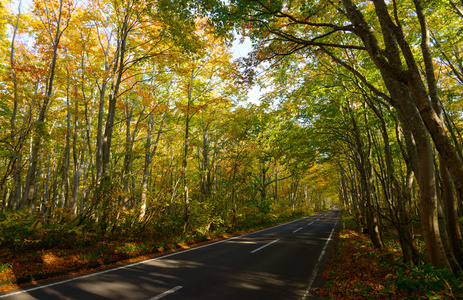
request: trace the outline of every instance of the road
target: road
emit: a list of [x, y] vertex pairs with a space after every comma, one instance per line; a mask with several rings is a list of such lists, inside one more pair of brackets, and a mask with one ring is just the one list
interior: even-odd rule
[[316, 275], [322, 271], [332, 245], [332, 237], [339, 227], [339, 210], [332, 209], [295, 221], [252, 233], [188, 249], [151, 259], [119, 267], [31, 286], [7, 293], [0, 294], [0, 299], [14, 300], [19, 299], [131, 299], [155, 300], [194, 299], [238, 299], [242, 300], [275, 299], [317, 299], [309, 290], [319, 281]]

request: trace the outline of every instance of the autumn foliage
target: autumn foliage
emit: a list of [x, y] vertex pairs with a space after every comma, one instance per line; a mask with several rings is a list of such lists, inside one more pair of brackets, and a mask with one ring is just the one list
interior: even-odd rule
[[[13, 250], [34, 249], [44, 255], [51, 249], [85, 247], [88, 240], [107, 245], [121, 237], [138, 242], [151, 235], [162, 241], [176, 235], [191, 238], [235, 231], [273, 218], [338, 205], [351, 214], [379, 252], [389, 247], [386, 237], [389, 230], [398, 238], [397, 248], [406, 265], [439, 274], [442, 268], [457, 276], [463, 273], [463, 236], [460, 223], [463, 209], [463, 71], [462, 9], [460, 1], [384, 0], [361, 1], [251, 0], [169, 0], [155, 1], [133, 0], [34, 0], [29, 3], [0, 1], [0, 246]], [[253, 45], [246, 57], [234, 57], [232, 41], [247, 41]], [[381, 287], [371, 284], [348, 287], [366, 292]], [[1, 260], [2, 270], [11, 269], [10, 258]], [[250, 89], [262, 91], [255, 99], [249, 99]], [[353, 234], [352, 241], [364, 238]]]

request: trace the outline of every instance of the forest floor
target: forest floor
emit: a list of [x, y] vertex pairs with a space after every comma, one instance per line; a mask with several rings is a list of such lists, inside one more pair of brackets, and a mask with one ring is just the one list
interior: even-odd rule
[[[422, 263], [417, 266], [403, 263], [400, 248], [392, 226], [383, 230], [389, 233], [384, 235], [385, 249], [379, 250], [374, 247], [368, 235], [361, 233], [361, 227], [354, 223], [351, 217], [343, 213], [342, 228], [340, 234], [336, 237], [335, 244], [328, 267], [322, 275], [325, 281], [325, 285], [316, 289], [316, 293], [323, 299], [353, 299], [357, 300], [368, 299], [463, 299], [463, 279], [450, 274], [444, 269], [435, 268], [428, 264]], [[419, 225], [416, 223], [415, 231], [419, 247], [424, 248], [419, 237]]]

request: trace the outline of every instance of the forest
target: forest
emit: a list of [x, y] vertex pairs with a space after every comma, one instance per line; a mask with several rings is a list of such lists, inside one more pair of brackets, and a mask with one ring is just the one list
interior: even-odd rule
[[[462, 98], [463, 72], [463, 3], [455, 0], [318, 0], [85, 0], [38, 0], [9, 2], [2, 0], [0, 8], [0, 127], [0, 245], [11, 250], [52, 248], [60, 243], [84, 246], [94, 241], [127, 240], [180, 236], [195, 239], [200, 236], [243, 230], [304, 215], [336, 205], [355, 220], [377, 250], [389, 248], [388, 235], [395, 235], [401, 260], [410, 265], [442, 266], [453, 274], [463, 274], [463, 244], [461, 230], [463, 202]], [[234, 60], [232, 43], [237, 40], [252, 42], [252, 52]], [[262, 92], [258, 102], [247, 99], [250, 88], [260, 88]], [[9, 266], [1, 260], [2, 270]]]

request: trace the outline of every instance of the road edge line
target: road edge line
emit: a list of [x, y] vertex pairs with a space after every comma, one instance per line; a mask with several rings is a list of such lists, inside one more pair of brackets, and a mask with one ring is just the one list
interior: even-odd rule
[[310, 290], [316, 277], [322, 260], [326, 252], [326, 249], [330, 241], [336, 227], [337, 223], [338, 222], [336, 222], [328, 238], [316, 264], [310, 278], [309, 277], [308, 286], [302, 298], [302, 300], [306, 300], [307, 296], [311, 296]]

